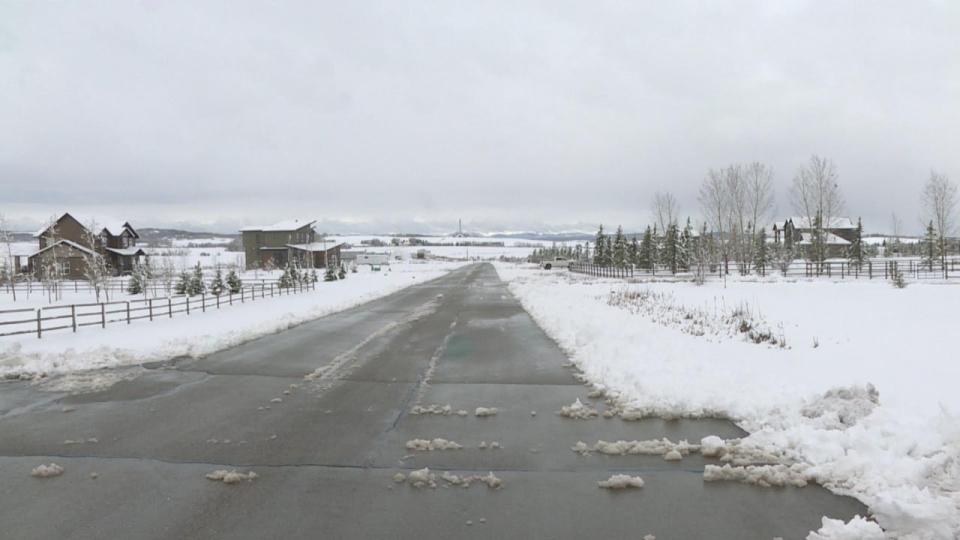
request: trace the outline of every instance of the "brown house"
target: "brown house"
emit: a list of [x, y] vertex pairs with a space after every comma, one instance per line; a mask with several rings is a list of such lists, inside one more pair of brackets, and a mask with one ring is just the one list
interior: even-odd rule
[[129, 223], [113, 224], [104, 227], [99, 231], [89, 231], [87, 227], [69, 213], [64, 213], [55, 223], [45, 227], [33, 235], [38, 239], [39, 249], [28, 257], [28, 271], [39, 278], [54, 270], [61, 276], [67, 279], [83, 279], [89, 262], [95, 258], [104, 258], [109, 268], [115, 276], [130, 272], [138, 261], [145, 260], [147, 254], [141, 249], [136, 247], [136, 242], [139, 236]]
[[241, 231], [247, 269], [262, 268], [282, 268], [295, 261], [302, 267], [313, 268], [322, 268], [329, 264], [339, 264], [341, 245], [330, 242], [318, 241], [317, 235], [313, 227], [314, 221], [289, 220], [271, 225], [244, 227]]

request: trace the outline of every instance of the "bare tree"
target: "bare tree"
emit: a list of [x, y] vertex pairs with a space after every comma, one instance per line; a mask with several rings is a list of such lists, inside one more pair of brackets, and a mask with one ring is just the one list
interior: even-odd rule
[[95, 294], [96, 299], [98, 303], [102, 292], [106, 301], [109, 301], [109, 288], [107, 284], [110, 274], [104, 255], [100, 253], [101, 248], [106, 249], [98, 233], [98, 224], [94, 219], [85, 224], [83, 235], [83, 240], [90, 252], [83, 252], [84, 268], [84, 276]]
[[728, 272], [728, 247], [725, 233], [729, 204], [725, 180], [726, 170], [710, 169], [700, 188], [698, 198], [704, 217], [705, 223], [716, 232], [719, 245], [720, 254], [724, 264], [724, 271]]
[[52, 303], [54, 299], [60, 300], [62, 292], [61, 289], [61, 282], [63, 275], [63, 266], [60, 260], [60, 252], [63, 248], [57, 245], [61, 240], [59, 231], [58, 216], [54, 215], [50, 219], [47, 227], [42, 235], [45, 239], [45, 246], [50, 248], [47, 259], [49, 262], [45, 265], [41, 265], [40, 276], [43, 281], [48, 294], [48, 301]]
[[674, 196], [669, 192], [661, 192], [657, 191], [654, 196], [654, 212], [661, 229], [661, 231], [667, 231], [670, 226], [676, 223], [677, 215], [678, 211], [677, 202]]
[[730, 238], [730, 243], [740, 272], [745, 273], [749, 263], [748, 254], [750, 249], [749, 245], [751, 236], [748, 231], [748, 200], [742, 165], [734, 164], [727, 167], [725, 171], [724, 184], [728, 201], [727, 208], [727, 228]]
[[838, 176], [835, 166], [831, 160], [813, 155], [807, 165], [801, 167], [794, 177], [790, 192], [791, 200], [795, 210], [807, 219], [807, 224], [813, 231], [811, 250], [812, 257], [818, 264], [818, 269], [826, 257], [827, 233], [843, 208], [844, 202], [837, 182]]
[[899, 254], [900, 238], [902, 230], [902, 222], [896, 213], [891, 213], [891, 222], [893, 237], [893, 254]]
[[[6, 262], [3, 268], [3, 272], [9, 282], [12, 293], [12, 298], [15, 303], [17, 299], [16, 294], [16, 284], [15, 280], [19, 270], [16, 266], [12, 248], [12, 236], [10, 232], [8, 223], [4, 215], [0, 212], [0, 241], [4, 246], [6, 254]], [[1, 273], [0, 277], [4, 277]]]
[[952, 234], [955, 224], [954, 218], [957, 202], [957, 185], [951, 182], [948, 177], [935, 171], [931, 171], [930, 177], [922, 192], [922, 202], [925, 214], [924, 221], [932, 221], [937, 235], [937, 240], [941, 263], [945, 266], [947, 250], [946, 242], [948, 237]]
[[773, 210], [774, 202], [773, 171], [771, 167], [759, 162], [754, 162], [744, 166], [744, 180], [747, 193], [747, 201], [751, 227], [756, 238], [757, 231], [765, 226]]

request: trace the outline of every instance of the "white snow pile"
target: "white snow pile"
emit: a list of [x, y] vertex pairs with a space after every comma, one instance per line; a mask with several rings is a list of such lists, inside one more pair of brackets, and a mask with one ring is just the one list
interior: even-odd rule
[[[621, 407], [620, 418], [717, 416], [729, 418], [751, 434], [738, 441], [701, 441], [702, 453], [730, 467], [710, 468], [710, 477], [775, 485], [791, 485], [814, 481], [839, 494], [854, 496], [866, 504], [888, 537], [945, 540], [960, 539], [960, 392], [956, 392], [960, 363], [944, 352], [948, 338], [956, 333], [956, 306], [960, 304], [960, 285], [917, 283], [907, 289], [895, 289], [883, 280], [770, 280], [749, 282], [733, 276], [725, 282], [716, 279], [700, 286], [685, 282], [633, 284], [570, 273], [548, 273], [499, 262], [496, 267], [522, 305], [567, 354], [579, 380], [605, 390], [605, 398]], [[728, 323], [735, 312], [744, 317], [746, 333]], [[625, 305], [611, 305], [611, 291], [624, 291]], [[776, 338], [757, 347], [750, 331]], [[784, 325], [766, 325], [755, 313]], [[790, 345], [782, 347], [784, 332]]]
[[475, 410], [475, 417], [487, 417], [494, 416], [498, 413], [498, 409], [494, 407], [477, 407]]
[[822, 527], [818, 530], [809, 534], [805, 540], [884, 540], [885, 536], [883, 531], [877, 523], [865, 519], [857, 515], [848, 522], [843, 522], [842, 520], [832, 519], [825, 517], [822, 518]]
[[486, 485], [491, 489], [500, 489], [503, 484], [502, 480], [491, 472], [486, 475], [477, 475], [461, 476], [447, 472], [441, 473], [441, 479], [447, 482], [451, 485], [468, 488], [474, 483], [481, 483]]
[[361, 272], [351, 275], [350, 279], [318, 284], [316, 291], [243, 303], [203, 313], [137, 322], [131, 325], [113, 324], [103, 328], [84, 329], [75, 333], [67, 331], [52, 332], [39, 339], [28, 334], [4, 338], [0, 346], [0, 377], [22, 376], [32, 378], [41, 373], [51, 374], [163, 361], [178, 357], [201, 357], [270, 334], [279, 332], [311, 320], [379, 298], [406, 287], [439, 277], [464, 263], [432, 262], [423, 264], [407, 263], [393, 265], [388, 273]]
[[462, 445], [452, 441], [441, 438], [435, 438], [431, 440], [425, 439], [416, 439], [408, 440], [405, 445], [406, 449], [414, 451], [454, 450], [458, 450], [463, 448]]
[[62, 475], [64, 471], [63, 467], [55, 463], [51, 463], [48, 465], [42, 464], [32, 469], [31, 476], [38, 478], [47, 478], [56, 477]]
[[236, 484], [244, 481], [251, 482], [258, 477], [257, 473], [250, 471], [246, 473], [238, 472], [235, 470], [231, 470], [219, 469], [205, 475], [206, 478], [213, 481], [220, 481], [226, 484]]
[[411, 485], [416, 488], [431, 487], [436, 487], [436, 476], [431, 472], [429, 468], [424, 468], [410, 472], [407, 478], [410, 484]]
[[562, 406], [558, 414], [564, 417], [574, 419], [585, 419], [594, 418], [599, 415], [598, 411], [589, 406], [582, 403], [578, 397], [573, 404]]
[[449, 404], [443, 405], [432, 404], [427, 406], [423, 406], [417, 405], [413, 406], [410, 412], [413, 415], [420, 415], [424, 414], [437, 415], [441, 415], [445, 416], [454, 414], [453, 408]]
[[641, 488], [644, 486], [644, 482], [642, 478], [638, 476], [631, 476], [623, 474], [617, 474], [610, 476], [607, 480], [597, 481], [598, 487], [606, 489], [618, 489]]
[[638, 441], [634, 440], [630, 441], [620, 440], [613, 442], [600, 440], [595, 444], [591, 446], [579, 440], [571, 449], [576, 452], [585, 455], [595, 452], [607, 455], [661, 455], [665, 457], [668, 454], [680, 456], [699, 451], [699, 446], [695, 444], [690, 444], [685, 439], [673, 444], [668, 438]]

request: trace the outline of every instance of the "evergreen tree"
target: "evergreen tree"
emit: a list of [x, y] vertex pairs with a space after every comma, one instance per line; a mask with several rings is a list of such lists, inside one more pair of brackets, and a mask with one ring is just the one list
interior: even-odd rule
[[199, 262], [198, 262], [194, 268], [188, 286], [188, 295], [192, 296], [202, 294], [206, 291], [206, 286], [203, 277], [202, 269]]
[[628, 260], [630, 265], [634, 267], [639, 267], [639, 244], [635, 233], [629, 245], [628, 252]]
[[755, 271], [761, 275], [765, 275], [766, 268], [769, 264], [768, 256], [767, 239], [765, 228], [761, 228], [759, 232], [756, 236], [756, 243], [754, 251], [753, 264]]
[[818, 212], [814, 220], [810, 249], [811, 249], [810, 255], [812, 260], [816, 265], [818, 274], [822, 273], [822, 269], [826, 258], [826, 233], [823, 228], [822, 217]]
[[329, 282], [337, 280], [337, 275], [334, 270], [333, 266], [328, 264], [325, 271], [324, 277], [324, 281]]
[[671, 273], [675, 274], [679, 271], [678, 264], [679, 260], [678, 256], [679, 246], [679, 242], [676, 223], [668, 226], [664, 241], [662, 253], [662, 258], [664, 265], [670, 269]]
[[603, 225], [601, 224], [595, 238], [594, 260], [593, 260], [594, 264], [601, 266], [606, 266], [609, 264], [607, 259], [608, 255], [606, 247], [607, 245], [606, 236], [603, 230]]
[[929, 270], [932, 270], [934, 262], [937, 258], [937, 238], [934, 226], [931, 220], [928, 226], [927, 226], [922, 249], [922, 263], [927, 266]]
[[222, 277], [222, 273], [219, 267], [216, 270], [215, 274], [211, 281], [209, 289], [211, 293], [215, 296], [220, 296], [224, 292], [226, 288]]
[[282, 289], [291, 287], [293, 283], [292, 279], [289, 264], [284, 269], [278, 281], [278, 287]]
[[591, 252], [590, 243], [585, 241], [584, 246], [583, 254], [583, 258], [582, 260], [586, 262], [590, 262], [592, 260], [591, 257], [592, 253]]
[[132, 295], [142, 294], [146, 285], [144, 277], [144, 273], [140, 264], [137, 264], [131, 273], [127, 288], [127, 292]]
[[627, 242], [622, 230], [622, 226], [618, 226], [614, 239], [612, 242], [611, 257], [613, 265], [619, 268], [625, 267], [628, 261], [628, 251]]
[[654, 240], [653, 240], [651, 228], [647, 226], [642, 239], [638, 252], [638, 266], [643, 269], [648, 271], [652, 270], [652, 265], [655, 259], [652, 257], [653, 245]]
[[858, 217], [857, 229], [856, 227], [852, 242], [848, 249], [848, 258], [851, 265], [859, 269], [862, 267], [866, 257], [862, 242], [862, 235], [863, 231], [862, 224], [862, 220]]
[[226, 283], [230, 293], [233, 294], [237, 294], [241, 292], [242, 286], [242, 282], [237, 274], [235, 270], [230, 270], [227, 275], [226, 279]]
[[692, 234], [692, 225], [688, 216], [686, 224], [679, 236], [678, 247], [678, 268], [682, 271], [688, 271], [690, 267]]
[[178, 295], [182, 295], [189, 294], [190, 287], [191, 277], [190, 273], [185, 270], [180, 273], [179, 278], [174, 288], [174, 292]]
[[347, 275], [347, 273], [345, 267], [341, 264], [339, 268], [338, 277], [341, 280], [346, 279]]

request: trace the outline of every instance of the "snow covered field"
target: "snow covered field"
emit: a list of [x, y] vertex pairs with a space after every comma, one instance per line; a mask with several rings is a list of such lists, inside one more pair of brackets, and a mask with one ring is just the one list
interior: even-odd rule
[[318, 283], [315, 291], [238, 305], [207, 313], [133, 324], [81, 329], [77, 334], [68, 331], [52, 333], [40, 339], [30, 335], [0, 338], [0, 376], [18, 373], [54, 373], [128, 365], [164, 360], [183, 355], [197, 357], [230, 347], [258, 337], [283, 330], [298, 324], [378, 298], [408, 286], [441, 276], [461, 265], [454, 263], [432, 262], [411, 262], [392, 266], [388, 271], [380, 272], [361, 271], [349, 274], [346, 280]]
[[[951, 539], [960, 536], [960, 420], [955, 416], [960, 409], [960, 367], [953, 342], [960, 303], [960, 285], [916, 283], [900, 291], [884, 281], [835, 283], [826, 281], [768, 282], [710, 281], [699, 287], [691, 283], [626, 283], [499, 263], [498, 272], [536, 320], [568, 353], [587, 378], [636, 409], [667, 415], [725, 415], [752, 433], [748, 441], [780, 450], [803, 468], [805, 474], [834, 491], [855, 496], [868, 505], [890, 537]], [[755, 335], [767, 332], [778, 344], [751, 342], [743, 330], [749, 326]], [[610, 305], [612, 291], [619, 301]]]

